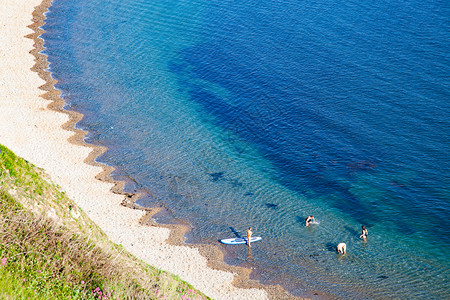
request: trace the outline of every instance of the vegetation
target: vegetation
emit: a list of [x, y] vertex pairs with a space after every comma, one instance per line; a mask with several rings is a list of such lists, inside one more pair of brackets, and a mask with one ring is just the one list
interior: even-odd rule
[[128, 253], [120, 246], [110, 242], [102, 231], [54, 184], [50, 182], [44, 172], [17, 156], [4, 146], [0, 145], [0, 299], [209, 299], [176, 276], [149, 266]]

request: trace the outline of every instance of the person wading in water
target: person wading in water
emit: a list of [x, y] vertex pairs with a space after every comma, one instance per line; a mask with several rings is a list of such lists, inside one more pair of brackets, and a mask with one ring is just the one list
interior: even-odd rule
[[368, 236], [368, 231], [364, 225], [362, 225], [362, 235], [361, 233], [360, 238], [364, 239], [365, 240]]
[[251, 239], [252, 235], [252, 229], [250, 226], [249, 229], [247, 231], [247, 244], [250, 248]]
[[307, 226], [314, 223], [315, 221], [315, 219], [313, 215], [307, 217], [305, 223], [306, 221], [306, 226]]

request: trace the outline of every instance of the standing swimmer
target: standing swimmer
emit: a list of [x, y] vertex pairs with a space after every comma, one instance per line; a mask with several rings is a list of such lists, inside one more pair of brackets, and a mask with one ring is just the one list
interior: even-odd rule
[[252, 235], [252, 229], [250, 226], [249, 229], [247, 231], [247, 244], [250, 248], [250, 244]]
[[362, 225], [362, 235], [361, 233], [360, 238], [364, 239], [365, 240], [368, 236], [368, 231], [364, 225]]

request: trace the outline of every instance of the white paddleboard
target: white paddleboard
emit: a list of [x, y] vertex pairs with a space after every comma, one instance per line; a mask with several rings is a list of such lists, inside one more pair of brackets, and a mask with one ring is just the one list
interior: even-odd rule
[[[232, 238], [228, 239], [223, 239], [219, 241], [225, 244], [233, 245], [242, 244], [246, 244], [247, 242], [247, 238]], [[259, 241], [263, 238], [261, 237], [251, 237], [250, 241], [251, 243], [254, 242]]]

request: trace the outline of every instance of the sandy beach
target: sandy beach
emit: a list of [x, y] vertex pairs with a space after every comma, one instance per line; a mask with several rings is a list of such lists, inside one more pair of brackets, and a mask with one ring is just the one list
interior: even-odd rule
[[[44, 55], [36, 58], [35, 43], [37, 34], [33, 37], [32, 25], [38, 15], [42, 15], [42, 7], [33, 15], [36, 6], [41, 5], [41, 0], [5, 0], [0, 8], [0, 142], [20, 156], [46, 171], [51, 177], [89, 216], [109, 237], [113, 242], [123, 245], [128, 251], [149, 264], [177, 275], [214, 299], [248, 299], [289, 298], [279, 287], [268, 288], [248, 279], [248, 270], [228, 266], [221, 261], [222, 252], [211, 246], [194, 246], [182, 245], [182, 229], [140, 225], [143, 219], [149, 219], [148, 212], [126, 207], [121, 204], [126, 195], [110, 191], [116, 184], [98, 178], [108, 178], [108, 170], [91, 162], [101, 150], [83, 144], [83, 132], [73, 130], [73, 125], [81, 117], [61, 111], [62, 100], [58, 98], [58, 92], [54, 90], [50, 75], [43, 72], [47, 66]], [[115, 187], [120, 191], [120, 185]]]

